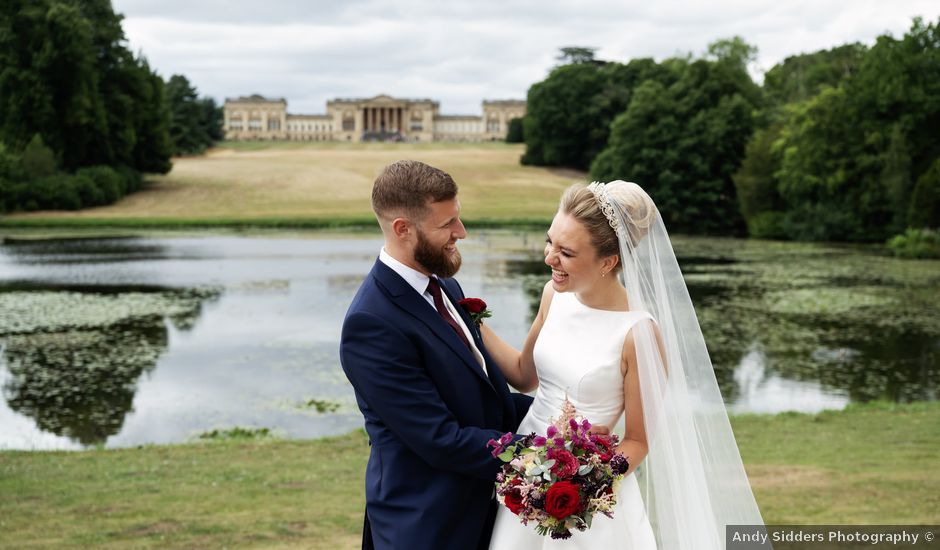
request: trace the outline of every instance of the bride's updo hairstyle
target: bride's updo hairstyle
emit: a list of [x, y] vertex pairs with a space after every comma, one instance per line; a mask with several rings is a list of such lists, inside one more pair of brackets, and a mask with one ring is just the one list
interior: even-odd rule
[[[615, 201], [620, 210], [625, 213], [628, 222], [626, 229], [631, 241], [632, 246], [636, 247], [648, 231], [655, 219], [657, 211], [654, 202], [638, 184], [618, 180], [605, 184], [596, 183], [591, 186], [603, 186], [604, 198], [598, 195], [592, 187], [581, 184], [574, 184], [565, 191], [560, 202], [560, 211], [573, 217], [584, 225], [591, 236], [591, 240], [599, 256], [603, 257], [621, 254], [618, 237], [612, 226], [620, 222], [611, 222], [601, 204], [603, 200]], [[615, 271], [622, 269], [619, 261]], [[616, 218], [616, 214], [611, 211], [611, 216]]]

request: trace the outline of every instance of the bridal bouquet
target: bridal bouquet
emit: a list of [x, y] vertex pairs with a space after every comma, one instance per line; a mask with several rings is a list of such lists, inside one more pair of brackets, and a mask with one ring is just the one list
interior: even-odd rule
[[566, 400], [561, 416], [548, 427], [545, 436], [531, 434], [514, 443], [512, 434], [505, 434], [499, 441], [491, 440], [488, 444], [494, 456], [504, 462], [496, 481], [498, 501], [519, 517], [524, 525], [534, 521], [536, 532], [542, 536], [549, 534], [554, 540], [571, 538], [573, 529], [583, 531], [591, 527], [593, 516], [599, 513], [611, 518], [616, 501], [616, 484], [628, 470], [629, 464], [625, 457], [614, 450], [619, 442], [616, 435], [601, 435], [588, 433], [592, 425], [585, 419], [578, 419], [574, 405]]

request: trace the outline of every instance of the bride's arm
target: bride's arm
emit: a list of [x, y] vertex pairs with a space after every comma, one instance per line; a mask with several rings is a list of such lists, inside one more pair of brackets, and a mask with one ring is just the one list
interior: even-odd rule
[[[621, 443], [618, 447], [618, 451], [626, 457], [630, 466], [627, 474], [632, 473], [648, 454], [648, 443], [642, 406], [635, 337], [632, 328], [626, 336], [623, 349], [622, 364], [624, 376], [625, 433]], [[665, 350], [661, 335], [657, 325], [649, 320], [650, 329], [656, 341], [659, 353], [665, 369]]]
[[554, 292], [550, 280], [544, 287], [538, 313], [534, 320], [524, 344], [523, 351], [517, 350], [503, 340], [485, 323], [481, 327], [481, 333], [487, 350], [509, 383], [517, 390], [521, 392], [529, 392], [538, 387], [538, 379], [535, 368], [533, 356], [534, 346], [548, 312]]

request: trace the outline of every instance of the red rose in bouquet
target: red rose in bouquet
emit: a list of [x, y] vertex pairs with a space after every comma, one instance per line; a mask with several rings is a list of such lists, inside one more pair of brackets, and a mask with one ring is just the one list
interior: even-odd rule
[[564, 519], [578, 511], [580, 506], [580, 489], [578, 485], [569, 481], [558, 481], [550, 487], [545, 497], [545, 509], [549, 514], [557, 519]]
[[513, 514], [518, 515], [525, 508], [522, 495], [518, 489], [505, 494], [504, 499], [504, 504]]

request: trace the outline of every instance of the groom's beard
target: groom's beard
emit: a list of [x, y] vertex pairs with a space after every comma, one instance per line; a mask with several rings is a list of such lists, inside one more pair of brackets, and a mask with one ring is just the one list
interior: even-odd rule
[[443, 278], [448, 278], [453, 276], [460, 270], [462, 259], [458, 249], [452, 258], [447, 255], [443, 248], [435, 248], [425, 236], [421, 230], [417, 230], [417, 244], [414, 254], [415, 261], [421, 265], [429, 272]]

